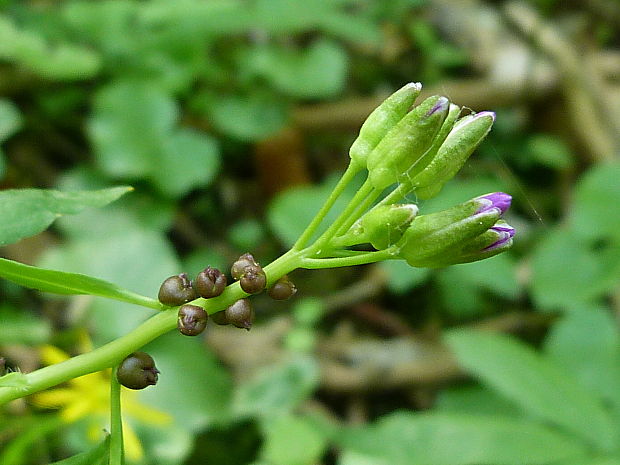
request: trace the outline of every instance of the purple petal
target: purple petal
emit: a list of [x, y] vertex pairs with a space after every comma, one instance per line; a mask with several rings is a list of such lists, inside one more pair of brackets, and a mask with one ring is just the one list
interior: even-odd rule
[[478, 200], [482, 200], [483, 204], [477, 212], [480, 213], [488, 210], [492, 208], [498, 208], [502, 215], [507, 211], [511, 204], [512, 197], [508, 194], [501, 192], [496, 192], [477, 197]]
[[490, 228], [490, 231], [494, 231], [498, 235], [498, 239], [492, 244], [483, 249], [483, 251], [487, 251], [496, 249], [502, 247], [506, 245], [510, 246], [513, 238], [515, 234], [515, 229], [505, 222], [500, 222], [502, 223], [497, 224]]

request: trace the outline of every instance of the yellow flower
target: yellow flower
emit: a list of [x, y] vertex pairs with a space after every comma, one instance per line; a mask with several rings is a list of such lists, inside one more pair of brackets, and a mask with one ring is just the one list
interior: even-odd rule
[[[105, 427], [109, 428], [110, 406], [110, 382], [111, 370], [103, 370], [70, 380], [65, 387], [53, 389], [31, 396], [33, 403], [44, 408], [60, 408], [60, 418], [67, 423], [71, 423], [86, 417], [89, 418], [88, 437], [94, 442], [100, 439], [100, 432]], [[123, 433], [126, 458], [136, 462], [144, 456], [143, 448], [135, 432], [126, 420], [129, 417], [142, 423], [157, 426], [163, 426], [172, 422], [172, 418], [168, 414], [147, 406], [138, 401], [137, 392], [121, 388], [121, 403], [123, 415]], [[68, 354], [51, 345], [46, 345], [40, 348], [41, 360], [47, 365], [59, 363], [70, 358]], [[80, 345], [83, 353], [92, 349], [91, 343], [85, 332], [81, 338]]]

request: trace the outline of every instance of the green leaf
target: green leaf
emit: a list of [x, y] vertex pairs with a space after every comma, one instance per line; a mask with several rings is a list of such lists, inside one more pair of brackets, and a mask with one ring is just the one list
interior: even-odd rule
[[274, 49], [270, 57], [269, 63], [265, 70], [265, 77], [271, 80], [275, 87], [293, 97], [300, 98], [321, 98], [332, 97], [341, 92], [344, 86], [348, 64], [347, 54], [342, 47], [335, 42], [324, 39], [314, 43], [305, 50], [296, 52]]
[[417, 414], [406, 412], [397, 412], [381, 419], [378, 423], [370, 427], [349, 430], [343, 435], [342, 444], [345, 448], [372, 458], [378, 459], [380, 464], [401, 465], [421, 464], [428, 465], [477, 465], [482, 464], [505, 465], [529, 465], [548, 464], [580, 454], [584, 451], [584, 447], [570, 438], [541, 425], [529, 422], [509, 419], [496, 416], [453, 414]]
[[22, 123], [20, 114], [18, 109], [11, 101], [4, 99], [0, 99], [0, 143], [5, 140], [18, 130]]
[[214, 96], [208, 99], [206, 110], [216, 128], [227, 135], [245, 141], [251, 141], [265, 139], [280, 130], [286, 123], [288, 119], [288, 110], [284, 102], [274, 96], [261, 92], [255, 92], [247, 96]]
[[620, 242], [620, 209], [615, 207], [620, 204], [620, 184], [618, 180], [620, 176], [620, 162], [598, 164], [590, 169], [579, 181], [574, 193], [574, 208], [571, 218], [571, 226], [580, 237], [593, 240], [605, 238], [613, 239], [617, 247]]
[[533, 253], [532, 262], [532, 269], [531, 290], [534, 298], [539, 307], [552, 310], [565, 310], [592, 302], [604, 295], [615, 287], [620, 279], [620, 256], [617, 252], [617, 248], [611, 244], [605, 245], [589, 244], [569, 230], [560, 229], [551, 232], [541, 239]]
[[442, 299], [452, 314], [461, 317], [471, 317], [485, 311], [490, 313], [496, 311], [495, 306], [488, 308], [491, 304], [496, 305], [492, 300], [488, 307], [484, 307], [485, 297], [488, 293], [509, 299], [514, 299], [518, 296], [520, 289], [516, 275], [515, 263], [508, 255], [503, 254], [478, 262], [448, 267], [437, 274]]
[[106, 435], [106, 438], [99, 444], [89, 451], [81, 453], [60, 461], [53, 463], [49, 465], [107, 465], [109, 454], [109, 435]]
[[102, 207], [117, 199], [124, 194], [132, 190], [132, 187], [116, 187], [92, 191], [64, 192], [52, 190], [26, 189], [0, 191], [0, 217], [2, 221], [0, 228], [0, 246], [16, 242], [23, 238], [37, 234], [44, 230], [60, 216], [66, 214], [75, 214], [89, 207]]
[[229, 418], [232, 383], [229, 375], [216, 358], [198, 338], [189, 338], [174, 332], [160, 337], [146, 346], [144, 350], [153, 356], [161, 373], [156, 389], [139, 391], [141, 399], [153, 406], [169, 414], [175, 419], [175, 423], [190, 431], [195, 432], [221, 422]]
[[378, 264], [382, 271], [387, 274], [387, 285], [390, 290], [397, 294], [402, 294], [409, 290], [418, 286], [425, 282], [430, 275], [431, 271], [425, 268], [415, 268], [410, 266], [403, 260], [390, 260]]
[[265, 369], [260, 375], [240, 386], [235, 395], [233, 410], [239, 417], [250, 416], [274, 416], [287, 413], [313, 393], [318, 384], [319, 378], [318, 368], [315, 361], [311, 358], [303, 356], [298, 356], [285, 364]]
[[568, 169], [573, 163], [573, 157], [565, 142], [559, 137], [547, 134], [535, 134], [529, 137], [525, 145], [525, 149], [533, 159], [546, 166], [558, 170]]
[[215, 139], [205, 134], [189, 129], [180, 129], [169, 136], [157, 162], [157, 168], [153, 169], [150, 177], [155, 185], [164, 193], [171, 197], [180, 197], [194, 188], [208, 185], [215, 177], [220, 167], [219, 149]]
[[153, 299], [137, 294], [106, 281], [81, 274], [71, 273], [34, 267], [0, 257], [0, 276], [22, 286], [46, 292], [65, 295], [93, 295], [135, 304], [160, 310], [163, 308], [160, 303]]
[[36, 73], [45, 78], [60, 80], [72, 80], [85, 79], [93, 76], [98, 72], [101, 65], [100, 57], [92, 51], [82, 47], [66, 43], [52, 45], [41, 36], [34, 32], [20, 29], [8, 17], [0, 15], [0, 58], [6, 61], [14, 62]]
[[571, 432], [585, 441], [602, 450], [609, 450], [616, 447], [617, 431], [601, 402], [567, 373], [558, 366], [546, 359], [524, 344], [504, 335], [472, 330], [461, 330], [448, 333], [446, 340], [454, 351], [459, 362], [465, 369], [484, 383], [513, 401], [528, 413], [543, 420], [551, 422]]
[[14, 308], [7, 304], [2, 304], [0, 307], [0, 321], [2, 321], [2, 329], [0, 332], [0, 345], [15, 344], [23, 344], [31, 346], [39, 345], [47, 342], [51, 334], [51, 328], [48, 320], [32, 313], [26, 312], [21, 309]]
[[572, 373], [581, 383], [584, 387], [596, 393], [613, 404], [620, 416], [620, 334], [615, 321], [610, 310], [597, 307], [584, 307], [565, 314], [560, 321], [554, 324], [545, 342], [545, 351], [549, 358]]
[[313, 423], [302, 417], [289, 415], [284, 415], [266, 422], [265, 428], [265, 439], [261, 453], [261, 457], [268, 463], [274, 465], [312, 465], [319, 462], [327, 446], [327, 439], [322, 431]]
[[96, 96], [94, 106], [94, 113], [89, 124], [90, 136], [94, 143], [98, 164], [105, 173], [111, 176], [126, 178], [131, 177], [146, 177], [158, 169], [157, 163], [176, 120], [178, 111], [173, 99], [161, 89], [141, 83], [117, 81], [101, 89]]

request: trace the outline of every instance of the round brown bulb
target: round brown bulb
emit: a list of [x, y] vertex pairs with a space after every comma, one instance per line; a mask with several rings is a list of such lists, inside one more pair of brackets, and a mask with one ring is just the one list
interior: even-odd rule
[[211, 321], [219, 325], [227, 325], [231, 323], [227, 320], [226, 313], [224, 310], [211, 314], [210, 317]]
[[208, 267], [201, 271], [193, 282], [193, 286], [198, 295], [206, 299], [216, 297], [222, 294], [227, 284], [227, 278], [221, 271], [215, 268]]
[[208, 314], [202, 307], [189, 304], [184, 304], [179, 309], [177, 323], [178, 330], [183, 334], [189, 336], [194, 336], [198, 335], [204, 331], [206, 327], [208, 319]]
[[168, 306], [178, 306], [195, 299], [197, 296], [186, 273], [181, 273], [181, 274], [169, 277], [162, 284], [159, 289], [158, 298], [160, 302]]
[[275, 300], [286, 300], [296, 294], [297, 289], [293, 282], [289, 280], [288, 276], [285, 275], [278, 280], [268, 291], [268, 295]]
[[245, 268], [244, 272], [239, 281], [243, 291], [252, 294], [256, 294], [262, 292], [265, 288], [267, 280], [265, 273], [260, 265], [250, 265]]
[[117, 379], [120, 384], [130, 389], [139, 390], [151, 385], [157, 384], [159, 371], [155, 366], [154, 361], [151, 356], [143, 352], [134, 352], [124, 359], [119, 366], [117, 370]]
[[258, 264], [254, 258], [250, 253], [245, 253], [238, 258], [233, 264], [231, 268], [231, 274], [234, 280], [239, 280], [243, 275], [246, 267], [251, 266], [258, 266]]
[[246, 299], [240, 299], [226, 309], [225, 312], [226, 320], [231, 324], [239, 328], [249, 330], [253, 323], [255, 314], [251, 303]]

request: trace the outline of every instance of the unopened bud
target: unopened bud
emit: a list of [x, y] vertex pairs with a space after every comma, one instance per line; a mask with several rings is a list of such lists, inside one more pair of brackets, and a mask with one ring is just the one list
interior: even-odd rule
[[407, 172], [422, 158], [431, 147], [434, 140], [446, 117], [450, 104], [446, 97], [434, 96], [427, 99], [401, 119], [397, 125], [391, 129], [370, 154], [367, 161], [370, 182], [376, 189], [383, 189], [394, 183], [406, 179]]
[[398, 242], [417, 214], [419, 208], [414, 204], [393, 204], [376, 206], [363, 216], [354, 224], [349, 232], [343, 236], [343, 241], [348, 245], [352, 245], [366, 243], [370, 243], [375, 249], [380, 250], [384, 249]]
[[389, 97], [369, 115], [360, 130], [359, 135], [352, 145], [349, 152], [352, 162], [362, 167], [366, 167], [367, 158], [370, 153], [379, 143], [384, 136], [404, 117], [411, 107], [419, 94], [423, 85], [419, 83], [408, 83]]
[[246, 267], [251, 266], [258, 266], [258, 264], [254, 258], [250, 253], [245, 253], [238, 258], [233, 264], [231, 268], [231, 274], [234, 280], [239, 280], [243, 274]]
[[258, 294], [264, 290], [267, 282], [266, 276], [261, 266], [259, 265], [252, 265], [245, 267], [243, 274], [239, 280], [242, 290], [250, 294]]
[[495, 119], [495, 113], [486, 111], [464, 117], [456, 123], [433, 157], [423, 170], [411, 177], [412, 187], [416, 188], [416, 194], [418, 198], [427, 199], [437, 194], [445, 183], [454, 177], [477, 147], [489, 132]]

